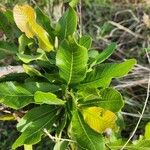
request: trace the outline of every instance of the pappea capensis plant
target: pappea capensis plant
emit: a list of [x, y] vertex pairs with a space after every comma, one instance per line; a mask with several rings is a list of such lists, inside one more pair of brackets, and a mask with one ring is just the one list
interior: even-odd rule
[[54, 149], [60, 150], [64, 150], [68, 149], [73, 150], [103, 150], [108, 149], [108, 145], [111, 146], [111, 142], [117, 141], [121, 137], [120, 133], [122, 128], [121, 110], [125, 104], [119, 91], [109, 86], [113, 78], [119, 78], [125, 76], [133, 67], [136, 63], [136, 59], [130, 59], [123, 62], [109, 63], [104, 62], [114, 51], [116, 48], [116, 44], [114, 43], [109, 44], [107, 48], [100, 53], [91, 49], [92, 38], [88, 35], [79, 36], [77, 28], [78, 20], [77, 14], [74, 8], [69, 6], [57, 23], [53, 23], [39, 8], [34, 9], [30, 6], [26, 4], [22, 5], [16, 5], [13, 10], [13, 14], [14, 20], [18, 28], [22, 31], [22, 35], [18, 39], [19, 46], [17, 56], [21, 63], [22, 62], [25, 73], [18, 74], [19, 80], [17, 78], [13, 78], [13, 80], [4, 77], [4, 81], [0, 83], [0, 102], [8, 107], [23, 113], [23, 117], [18, 119], [17, 130], [21, 133], [12, 146], [12, 149], [16, 149], [21, 146], [30, 146], [30, 148], [41, 140], [46, 135], [51, 137], [53, 141]]

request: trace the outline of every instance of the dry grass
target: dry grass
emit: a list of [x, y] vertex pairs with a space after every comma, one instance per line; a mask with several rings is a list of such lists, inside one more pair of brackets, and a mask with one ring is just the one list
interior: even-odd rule
[[[136, 58], [138, 63], [129, 75], [122, 79], [116, 80], [113, 81], [113, 85], [119, 90], [120, 90], [123, 95], [125, 99], [126, 104], [124, 109], [122, 113], [124, 116], [126, 127], [122, 133], [124, 137], [129, 138], [136, 125], [136, 131], [138, 127], [138, 132], [134, 133], [135, 134], [131, 137], [138, 138], [139, 134], [143, 134], [143, 130], [145, 125], [149, 120], [150, 116], [149, 111], [150, 113], [150, 102], [148, 102], [147, 94], [149, 77], [150, 71], [150, 65], [147, 58], [150, 55], [145, 53], [145, 49], [150, 50], [150, 28], [143, 19], [145, 14], [150, 16], [150, 12], [148, 8], [142, 5], [141, 1], [128, 1], [124, 1], [125, 5], [124, 6], [122, 1], [116, 1], [116, 3], [112, 5], [98, 5], [93, 2], [92, 6], [88, 8], [83, 6], [84, 11], [83, 12], [83, 33], [89, 32], [93, 36], [94, 40], [94, 45], [93, 49], [97, 49], [98, 51], [102, 51], [108, 43], [113, 42], [117, 42], [118, 46], [116, 53], [112, 55], [112, 56], [109, 60], [115, 62], [119, 60], [121, 61], [125, 59], [132, 58]], [[103, 27], [107, 22], [107, 27], [105, 33]], [[149, 3], [150, 1], [142, 1], [143, 2]], [[146, 98], [146, 106], [144, 104]], [[138, 121], [140, 117], [142, 121]], [[141, 111], [143, 113], [141, 117]], [[143, 107], [145, 107], [143, 112]]]

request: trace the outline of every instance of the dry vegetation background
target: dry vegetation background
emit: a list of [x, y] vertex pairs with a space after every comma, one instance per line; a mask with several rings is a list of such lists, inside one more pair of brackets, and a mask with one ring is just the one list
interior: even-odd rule
[[[150, 65], [148, 59], [148, 52], [150, 55], [150, 0], [115, 0], [111, 1], [103, 0], [86, 0], [81, 2], [81, 12], [79, 6], [78, 10], [80, 19], [80, 26], [84, 34], [90, 34], [93, 38], [93, 47], [91, 48], [101, 51], [111, 42], [116, 42], [118, 46], [117, 50], [111, 57], [108, 61], [112, 61], [115, 62], [119, 60], [123, 60], [129, 58], [136, 58], [138, 63], [133, 70], [129, 75], [122, 79], [113, 81], [113, 85], [123, 93], [125, 100], [126, 104], [123, 110], [122, 114], [124, 115], [125, 123], [125, 128], [122, 133], [124, 137], [128, 138], [135, 127], [142, 111], [145, 100], [148, 94], [147, 90], [150, 73]], [[10, 123], [6, 122], [0, 122], [0, 147], [5, 150], [9, 149], [8, 144], [10, 145], [13, 141], [14, 137], [17, 133], [15, 131], [15, 122]], [[37, 5], [47, 12], [53, 19], [57, 20], [61, 14], [62, 10], [62, 3], [58, 1], [51, 2], [34, 0], [28, 2], [33, 6]], [[134, 136], [135, 140], [142, 132], [143, 134], [145, 124], [150, 120], [150, 101], [148, 101], [146, 109], [141, 122], [135, 135]], [[14, 64], [13, 58], [5, 58], [1, 63], [0, 61], [1, 66], [11, 65]], [[6, 7], [12, 8], [15, 3], [18, 3], [18, 1], [7, 3], [7, 1], [1, 0], [1, 6]], [[40, 150], [40, 146], [36, 148]], [[2, 31], [1, 36], [2, 38]]]

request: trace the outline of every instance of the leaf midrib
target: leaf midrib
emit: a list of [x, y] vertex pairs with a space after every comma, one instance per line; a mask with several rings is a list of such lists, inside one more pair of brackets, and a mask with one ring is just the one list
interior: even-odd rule
[[[54, 109], [47, 112], [43, 112], [45, 113], [39, 115], [39, 116], [32, 120], [32, 122], [29, 122], [25, 125], [23, 126], [25, 126], [40, 119], [41, 117], [50, 113], [54, 111], [55, 110], [57, 109], [55, 107]], [[22, 130], [24, 127], [21, 129]]]
[[0, 93], [0, 95], [4, 96], [13, 97], [33, 97], [33, 95], [19, 95], [15, 94], [17, 95], [9, 94], [4, 94]]
[[71, 52], [71, 59], [70, 72], [68, 82], [68, 86], [70, 84], [72, 76], [73, 66], [73, 49]]
[[54, 120], [52, 119], [56, 116], [54, 115], [51, 119], [42, 126], [37, 130], [28, 136], [27, 138], [31, 137], [31, 136], [39, 131], [45, 126], [52, 120]]
[[85, 129], [83, 125], [82, 126], [82, 122], [80, 118], [78, 113], [77, 112], [77, 116], [80, 124], [82, 128], [85, 133], [85, 134], [89, 140], [92, 144], [95, 150], [97, 150], [94, 145], [94, 144], [90, 138], [89, 138], [88, 134], [87, 134]]

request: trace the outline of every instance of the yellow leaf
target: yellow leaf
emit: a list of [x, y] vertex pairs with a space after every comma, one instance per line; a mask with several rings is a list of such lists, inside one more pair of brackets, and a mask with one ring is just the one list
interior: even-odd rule
[[29, 24], [30, 28], [33, 32], [34, 34], [38, 39], [39, 43], [39, 47], [44, 50], [48, 51], [48, 52], [53, 49], [53, 45], [51, 44], [50, 43], [48, 37], [48, 33], [39, 25], [35, 22], [30, 22]]
[[115, 122], [117, 119], [116, 115], [112, 112], [108, 110], [104, 110], [103, 108], [97, 107], [88, 107], [90, 108], [86, 108], [81, 112], [83, 112], [83, 116], [86, 123], [94, 130], [100, 133], [102, 133], [106, 131], [108, 129], [110, 129], [115, 130], [116, 128], [116, 124]]
[[50, 42], [48, 36], [49, 36], [47, 32], [38, 24], [37, 25], [36, 18], [36, 13], [35, 13], [33, 8], [26, 4], [27, 5], [21, 5], [23, 6], [16, 5], [13, 10], [14, 19], [16, 23], [16, 24], [21, 31], [25, 33], [28, 38], [33, 38], [34, 36], [37, 37], [39, 43], [39, 47], [44, 50], [48, 52], [52, 50], [53, 48], [53, 46]]
[[29, 38], [33, 38], [34, 34], [29, 27], [29, 21], [35, 21], [36, 19], [36, 15], [33, 9], [31, 9], [33, 8], [27, 5], [23, 5], [23, 6], [16, 5], [13, 10], [14, 19], [16, 24], [21, 31], [24, 32], [25, 32], [26, 36]]
[[2, 115], [0, 116], [0, 120], [3, 121], [15, 120], [15, 117], [11, 114], [5, 114], [7, 115]]

